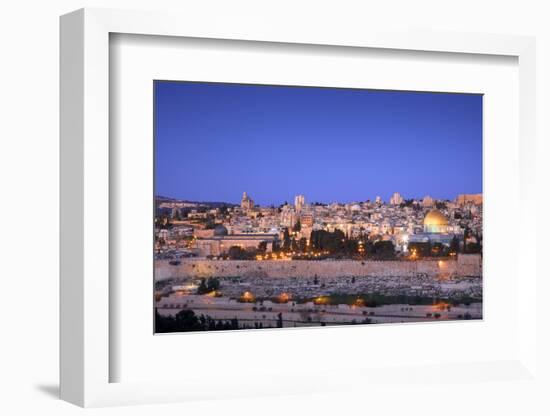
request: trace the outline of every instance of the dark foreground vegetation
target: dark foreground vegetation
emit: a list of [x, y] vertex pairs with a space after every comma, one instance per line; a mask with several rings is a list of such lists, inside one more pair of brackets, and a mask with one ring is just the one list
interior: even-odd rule
[[339, 294], [337, 293], [314, 298], [301, 298], [295, 299], [295, 303], [304, 303], [310, 301], [315, 304], [338, 305], [343, 304], [370, 307], [376, 307], [386, 305], [393, 305], [397, 304], [406, 305], [432, 305], [444, 302], [453, 306], [457, 306], [462, 304], [468, 306], [472, 303], [483, 301], [469, 296], [464, 296], [452, 298], [443, 298], [428, 296], [394, 295], [388, 295], [376, 293], [358, 294]]
[[[189, 332], [194, 331], [238, 330], [241, 329], [264, 329], [263, 324], [256, 322], [252, 325], [248, 323], [241, 323], [235, 318], [228, 320], [217, 320], [213, 319], [209, 316], [202, 314], [198, 316], [191, 310], [181, 310], [174, 316], [161, 316], [155, 308], [155, 333]], [[283, 323], [282, 314], [279, 312], [276, 324], [276, 328], [283, 328]]]
[[173, 316], [161, 316], [155, 308], [155, 333], [183, 332], [196, 331], [229, 330], [233, 330], [240, 329], [238, 319], [225, 320], [225, 321], [220, 320], [216, 321], [208, 316], [202, 315], [198, 316], [191, 310], [182, 310]]

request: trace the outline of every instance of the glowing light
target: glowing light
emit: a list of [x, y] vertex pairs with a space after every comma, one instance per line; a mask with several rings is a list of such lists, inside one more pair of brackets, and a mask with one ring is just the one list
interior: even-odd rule
[[362, 307], [366, 306], [366, 304], [365, 300], [361, 298], [357, 298], [354, 302], [352, 306], [358, 307]]
[[327, 305], [329, 302], [329, 298], [326, 296], [319, 296], [313, 300], [313, 303], [316, 305]]
[[250, 291], [246, 291], [241, 295], [240, 300], [243, 302], [254, 302], [256, 298], [255, 297]]
[[450, 303], [441, 301], [432, 305], [432, 310], [437, 311], [439, 310], [440, 311], [447, 309], [450, 307]]
[[285, 292], [284, 292], [280, 294], [277, 299], [278, 299], [279, 303], [286, 303], [291, 299], [291, 295]]

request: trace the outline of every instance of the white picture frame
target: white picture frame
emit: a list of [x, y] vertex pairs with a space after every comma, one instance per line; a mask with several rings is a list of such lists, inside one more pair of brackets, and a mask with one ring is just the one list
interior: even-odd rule
[[[210, 381], [211, 391], [204, 393], [205, 380], [196, 380], [196, 388], [179, 381], [111, 382], [110, 366], [117, 357], [110, 348], [110, 308], [114, 308], [109, 279], [112, 266], [109, 253], [110, 225], [110, 172], [113, 168], [109, 155], [109, 107], [110, 87], [109, 64], [109, 36], [114, 33], [122, 34], [250, 41], [394, 50], [428, 51], [437, 53], [499, 55], [517, 57], [519, 67], [519, 213], [528, 213], [533, 200], [535, 167], [535, 39], [528, 37], [480, 34], [382, 31], [374, 28], [331, 31], [314, 25], [305, 32], [301, 26], [281, 26], [243, 17], [241, 21], [227, 21], [221, 18], [205, 21], [188, 15], [96, 9], [83, 9], [61, 17], [61, 340], [61, 398], [84, 407], [190, 400], [202, 398], [327, 391], [372, 384], [374, 380], [399, 378], [405, 375], [397, 368], [369, 369], [371, 379], [353, 379], [353, 369], [332, 370], [329, 380], [318, 381], [325, 375], [322, 371], [291, 380], [283, 374], [271, 374], [269, 383], [244, 382], [233, 388], [224, 388], [222, 382]], [[435, 366], [418, 364], [416, 376], [422, 378], [427, 372], [451, 370], [465, 378], [475, 373], [472, 382], [494, 377], [522, 380], [536, 376], [536, 322], [531, 318], [536, 312], [535, 292], [537, 275], [534, 253], [526, 249], [525, 241], [536, 240], [536, 220], [533, 215], [521, 215], [519, 220], [523, 231], [517, 261], [512, 267], [523, 272], [519, 287], [518, 319], [523, 323], [519, 326], [517, 353], [508, 360], [476, 361], [458, 366], [451, 361]], [[342, 379], [354, 380], [343, 384]]]

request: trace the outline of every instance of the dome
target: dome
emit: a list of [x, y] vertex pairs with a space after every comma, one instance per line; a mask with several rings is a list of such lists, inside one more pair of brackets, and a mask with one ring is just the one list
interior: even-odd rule
[[217, 225], [214, 229], [214, 236], [224, 236], [228, 235], [228, 231], [226, 227], [222, 225]]
[[448, 221], [446, 217], [439, 211], [435, 209], [429, 211], [426, 215], [424, 219], [424, 225], [446, 226], [448, 225]]
[[424, 219], [424, 232], [429, 233], [444, 233], [448, 232], [448, 221], [446, 217], [439, 211], [434, 209], [427, 213]]

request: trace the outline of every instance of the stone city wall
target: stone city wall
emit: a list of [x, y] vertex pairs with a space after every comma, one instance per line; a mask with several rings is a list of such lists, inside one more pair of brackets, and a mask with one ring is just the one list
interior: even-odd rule
[[397, 276], [414, 277], [420, 275], [433, 278], [447, 278], [469, 276], [482, 277], [482, 261], [480, 255], [459, 255], [457, 260], [445, 260], [390, 261], [325, 260], [321, 261], [296, 260], [292, 261], [271, 260], [257, 261], [223, 260], [189, 259], [183, 259], [179, 265], [170, 265], [168, 260], [155, 260], [155, 280], [183, 277], [232, 277], [236, 276], [276, 278], [287, 277], [321, 278], [363, 276], [367, 277], [384, 276]]

